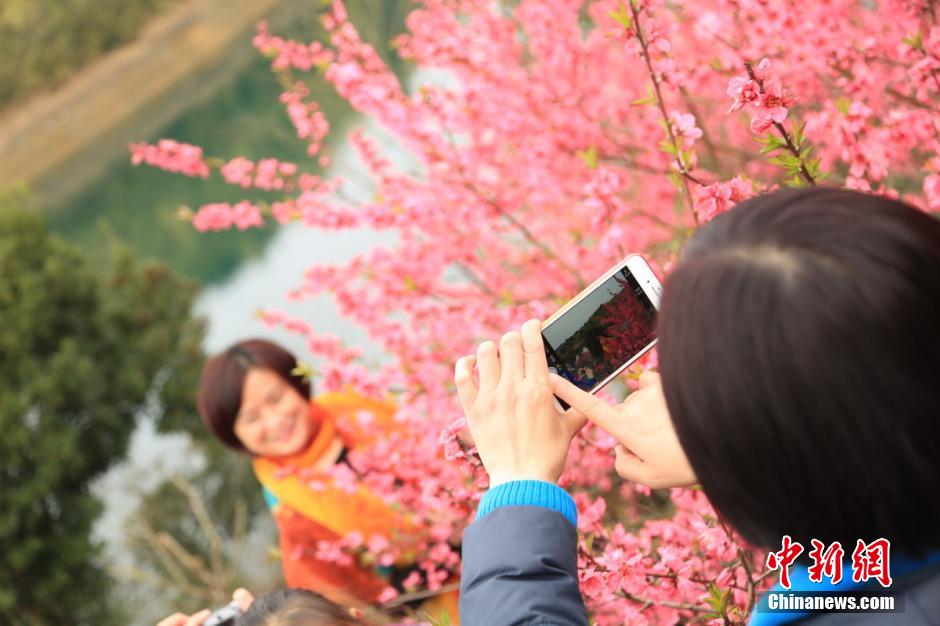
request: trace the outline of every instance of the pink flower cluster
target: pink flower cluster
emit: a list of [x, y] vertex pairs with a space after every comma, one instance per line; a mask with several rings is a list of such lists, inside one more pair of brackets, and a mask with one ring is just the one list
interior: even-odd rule
[[242, 157], [235, 157], [220, 167], [220, 172], [226, 182], [248, 188], [253, 187], [265, 190], [289, 190], [291, 183], [290, 178], [297, 174], [297, 164], [286, 162], [282, 162], [272, 158], [260, 160], [257, 164]]
[[210, 171], [209, 167], [203, 158], [203, 152], [201, 147], [162, 138], [156, 145], [137, 143], [131, 145], [132, 162], [135, 166], [144, 163], [171, 172], [180, 173], [187, 176], [207, 178]]
[[735, 100], [727, 112], [737, 111], [748, 104], [757, 109], [751, 121], [751, 130], [758, 134], [764, 133], [775, 124], [781, 124], [787, 118], [788, 108], [795, 104], [795, 98], [784, 92], [780, 78], [770, 74], [770, 61], [764, 57], [756, 67], [749, 71], [747, 75], [734, 77], [729, 83], [727, 93]]
[[[330, 130], [328, 121], [316, 102], [305, 102], [309, 95], [309, 89], [302, 83], [297, 82], [290, 89], [281, 94], [280, 100], [285, 106], [287, 113], [297, 132], [299, 138], [308, 140], [308, 153], [312, 156], [317, 154], [321, 150], [323, 140]], [[327, 161], [321, 160], [321, 166], [327, 166]]]
[[680, 137], [685, 148], [691, 148], [696, 140], [703, 136], [703, 131], [696, 126], [694, 114], [689, 113], [684, 113], [672, 112], [670, 115], [670, 122], [675, 134]]
[[277, 70], [296, 69], [302, 71], [307, 71], [328, 65], [333, 60], [333, 53], [319, 42], [316, 41], [306, 44], [276, 36], [270, 34], [267, 22], [259, 22], [253, 41], [253, 45], [264, 54], [273, 58], [272, 67]]
[[729, 181], [716, 183], [700, 188], [698, 197], [696, 201], [696, 207], [701, 221], [709, 221], [718, 214], [726, 211], [742, 201], [755, 195], [752, 181], [736, 176]]
[[229, 230], [233, 225], [240, 230], [264, 226], [264, 221], [260, 209], [255, 205], [247, 201], [242, 201], [233, 205], [226, 203], [215, 203], [202, 206], [192, 218], [193, 226], [201, 232]]
[[[907, 0], [879, 1], [877, 10], [851, 0], [795, 5], [787, 0], [722, 0], [689, 0], [679, 9], [658, 0], [636, 2], [637, 16], [620, 0], [523, 0], [512, 2], [420, 0], [407, 18], [407, 32], [396, 40], [397, 52], [416, 68], [407, 89], [351, 25], [340, 2], [334, 2], [324, 21], [330, 40], [309, 45], [259, 32], [256, 44], [274, 59], [275, 70], [320, 72], [353, 107], [386, 129], [413, 157], [405, 167], [362, 129], [349, 136], [376, 188], [368, 202], [340, 201], [343, 180], [268, 164], [239, 158], [220, 160], [226, 181], [269, 190], [275, 221], [299, 220], [309, 228], [392, 230], [396, 245], [376, 247], [344, 263], [310, 266], [290, 298], [329, 293], [342, 316], [362, 328], [386, 353], [381, 363], [366, 363], [354, 349], [292, 317], [268, 309], [262, 319], [302, 335], [317, 363], [315, 383], [320, 390], [351, 388], [376, 398], [394, 397], [402, 430], [353, 455], [352, 461], [369, 487], [428, 529], [409, 588], [433, 589], [459, 571], [459, 539], [487, 483], [473, 449], [465, 444], [451, 376], [454, 359], [532, 317], [545, 317], [625, 254], [640, 251], [667, 274], [692, 228], [762, 190], [793, 183], [779, 169], [796, 158], [780, 128], [804, 157], [809, 148], [831, 183], [894, 194], [928, 210], [940, 211], [940, 89], [934, 69], [940, 35]], [[581, 513], [580, 577], [592, 618], [597, 625], [693, 623], [709, 610], [714, 589], [730, 595], [720, 623], [743, 623], [763, 580], [762, 558], [721, 525], [701, 491], [678, 490], [666, 495], [623, 483], [612, 470], [612, 437], [588, 428], [576, 439], [561, 483], [576, 496]], [[281, 96], [300, 138], [320, 155], [330, 126], [304, 89], [296, 85]], [[198, 149], [173, 142], [134, 147], [134, 159], [173, 171], [206, 177], [209, 168]], [[261, 225], [260, 210], [250, 204], [204, 206], [192, 221], [202, 230]], [[323, 554], [387, 560], [400, 549], [355, 538], [317, 547]], [[760, 153], [754, 132], [772, 137], [776, 164]], [[750, 128], [726, 113], [729, 95], [734, 109], [752, 113]], [[679, 145], [662, 145], [670, 130]]]

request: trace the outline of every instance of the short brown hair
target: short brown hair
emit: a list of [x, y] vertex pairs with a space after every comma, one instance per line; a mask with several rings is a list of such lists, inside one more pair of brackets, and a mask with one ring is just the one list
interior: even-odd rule
[[311, 391], [310, 384], [302, 376], [293, 373], [297, 367], [297, 361], [294, 355], [275, 343], [260, 339], [249, 339], [237, 343], [226, 350], [208, 359], [203, 369], [198, 392], [198, 411], [209, 430], [225, 445], [239, 451], [248, 452], [234, 433], [234, 425], [241, 403], [244, 380], [248, 370], [254, 368], [266, 369], [272, 371], [304, 397], [309, 399]]

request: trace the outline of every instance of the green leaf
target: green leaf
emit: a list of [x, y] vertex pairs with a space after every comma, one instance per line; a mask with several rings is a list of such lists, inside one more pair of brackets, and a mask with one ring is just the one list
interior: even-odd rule
[[786, 147], [786, 142], [780, 137], [772, 133], [769, 133], [762, 138], [754, 139], [765, 146], [760, 152], [760, 154], [767, 154], [779, 149]]
[[848, 98], [843, 96], [836, 99], [835, 101], [835, 105], [838, 111], [844, 115], [848, 114], [850, 107], [852, 101]]
[[598, 165], [598, 151], [596, 145], [592, 145], [584, 150], [577, 151], [578, 156], [583, 160], [586, 166], [590, 169], [596, 169]]
[[768, 144], [759, 151], [759, 154], [763, 155], [772, 153], [778, 150], [784, 146], [774, 145]]
[[800, 147], [804, 139], [803, 132], [805, 126], [805, 122], [798, 122], [793, 124], [792, 140], [794, 145], [798, 148]]
[[791, 154], [787, 153], [781, 153], [767, 160], [772, 164], [778, 165], [787, 169], [799, 168], [800, 164], [800, 160]]
[[654, 91], [652, 85], [647, 85], [647, 94], [644, 98], [639, 98], [631, 102], [631, 105], [650, 105], [655, 104], [656, 100]]
[[631, 14], [622, 2], [618, 10], [610, 12], [610, 16], [617, 22], [622, 25], [625, 29], [630, 30], [633, 28], [633, 19]]
[[683, 185], [682, 184], [682, 179], [681, 174], [675, 170], [670, 168], [670, 171], [668, 176], [670, 180], [674, 185], [677, 189], [681, 190]]
[[902, 42], [908, 45], [912, 48], [919, 51], [923, 51], [922, 33], [919, 31], [913, 35], [902, 38]]
[[297, 360], [297, 366], [291, 370], [291, 375], [302, 377], [305, 382], [311, 381], [316, 375], [316, 370], [310, 364], [300, 360]]
[[667, 140], [661, 140], [658, 145], [660, 150], [665, 153], [673, 155], [677, 155], [677, 151], [675, 145], [671, 141]]
[[709, 584], [709, 596], [706, 601], [715, 611], [719, 617], [725, 615], [731, 595], [731, 590], [729, 589], [722, 590], [713, 582]]

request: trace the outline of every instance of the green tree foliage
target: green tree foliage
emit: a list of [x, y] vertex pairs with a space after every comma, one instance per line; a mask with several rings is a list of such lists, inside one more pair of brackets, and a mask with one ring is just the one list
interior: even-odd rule
[[16, 624], [109, 624], [117, 619], [105, 596], [112, 581], [98, 560], [100, 547], [88, 535], [103, 505], [90, 491], [90, 483], [124, 455], [140, 409], [146, 402], [159, 402], [168, 421], [179, 423], [193, 412], [193, 383], [201, 367], [203, 323], [190, 317], [195, 288], [159, 265], [137, 263], [126, 250], [114, 249], [108, 272], [98, 272], [84, 257], [84, 253], [49, 233], [39, 218], [22, 209], [23, 197], [0, 199], [0, 430], [0, 622]]
[[61, 84], [77, 69], [96, 57], [133, 38], [150, 16], [175, 0], [0, 0], [0, 57], [6, 60], [0, 64], [0, 110], [13, 102], [22, 100], [35, 92]]

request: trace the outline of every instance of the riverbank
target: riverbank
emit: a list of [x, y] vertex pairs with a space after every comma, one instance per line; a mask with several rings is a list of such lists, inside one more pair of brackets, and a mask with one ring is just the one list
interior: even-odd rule
[[313, 15], [313, 5], [296, 0], [189, 0], [149, 23], [135, 41], [100, 58], [82, 70], [60, 89], [36, 98], [6, 112], [0, 122], [0, 189], [24, 183], [31, 188], [41, 208], [54, 209], [106, 171], [114, 159], [126, 157], [128, 144], [152, 135], [188, 108], [208, 98], [222, 84], [234, 75], [258, 53], [249, 47], [232, 45], [240, 38], [250, 37], [256, 23], [263, 18], [276, 24], [296, 16], [305, 8]]

